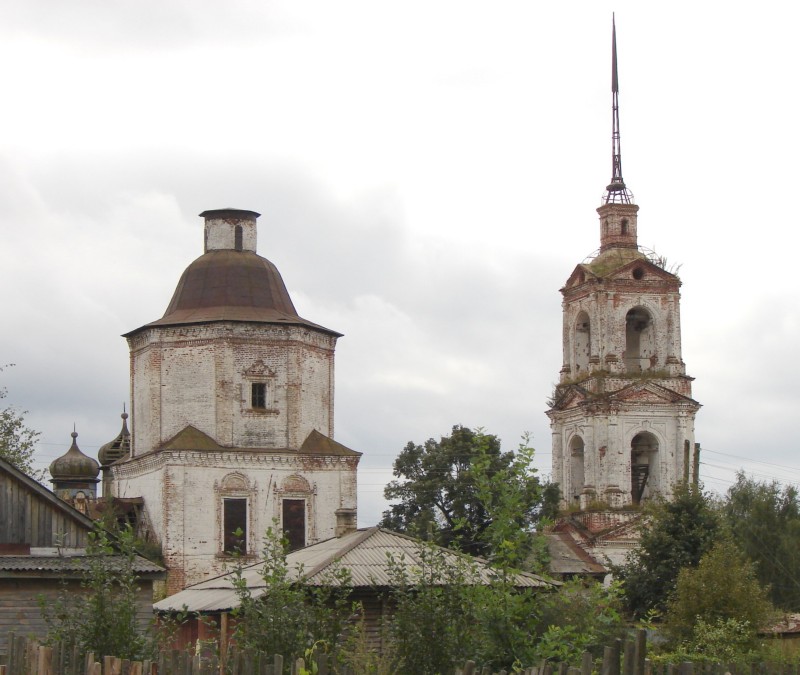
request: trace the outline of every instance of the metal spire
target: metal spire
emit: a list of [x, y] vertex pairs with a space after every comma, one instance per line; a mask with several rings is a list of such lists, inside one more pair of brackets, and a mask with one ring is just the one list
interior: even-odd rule
[[612, 123], [612, 176], [610, 184], [607, 186], [604, 198], [605, 203], [632, 203], [633, 196], [625, 185], [622, 175], [619, 121], [619, 104], [618, 99], [619, 91], [617, 67], [616, 32], [614, 13], [612, 13]]

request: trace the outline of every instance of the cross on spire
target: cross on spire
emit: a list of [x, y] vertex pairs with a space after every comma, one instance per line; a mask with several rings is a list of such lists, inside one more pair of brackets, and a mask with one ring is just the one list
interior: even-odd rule
[[612, 119], [612, 176], [610, 184], [607, 186], [604, 198], [605, 203], [618, 203], [631, 204], [634, 197], [625, 185], [622, 175], [619, 121], [619, 104], [618, 100], [619, 88], [617, 66], [616, 31], [614, 14], [612, 14]]

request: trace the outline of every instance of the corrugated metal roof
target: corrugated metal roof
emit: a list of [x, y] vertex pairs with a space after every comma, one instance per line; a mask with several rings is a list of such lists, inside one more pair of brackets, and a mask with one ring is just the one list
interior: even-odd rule
[[[411, 579], [417, 576], [422, 565], [423, 544], [418, 540], [374, 526], [321, 542], [293, 552], [286, 556], [291, 578], [298, 580], [302, 576], [303, 582], [312, 585], [329, 585], [333, 571], [339, 568], [350, 571], [351, 587], [389, 587], [393, 585], [388, 562], [391, 556], [397, 563], [404, 564]], [[238, 606], [238, 599], [232, 583], [232, 575], [228, 574], [201, 582], [155, 604], [156, 611], [226, 611]], [[447, 563], [455, 565], [462, 560], [474, 565], [475, 576], [471, 581], [478, 584], [487, 584], [493, 581], [496, 571], [484, 560], [441, 549]], [[261, 574], [262, 562], [243, 568], [242, 575], [253, 597], [261, 597], [267, 590]], [[512, 582], [517, 588], [549, 588], [559, 584], [534, 574], [519, 572], [514, 574]]]
[[[60, 573], [89, 571], [90, 556], [84, 555], [56, 556], [47, 556], [28, 555], [24, 556], [0, 556], [0, 571], [56, 572]], [[140, 556], [135, 556], [133, 564], [133, 571], [139, 574], [164, 573], [164, 568]], [[111, 568], [120, 569], [124, 562], [124, 556], [111, 555], [103, 557], [103, 563]]]

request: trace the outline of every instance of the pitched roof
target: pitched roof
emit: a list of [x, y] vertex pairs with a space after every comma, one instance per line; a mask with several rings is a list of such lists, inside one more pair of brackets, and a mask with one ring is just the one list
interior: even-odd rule
[[336, 456], [361, 456], [362, 453], [354, 451], [326, 436], [316, 430], [312, 430], [300, 448], [299, 453], [306, 454]]
[[35, 494], [68, 518], [73, 520], [88, 531], [91, 531], [94, 527], [94, 522], [82, 513], [63, 500], [56, 496], [53, 492], [43, 485], [39, 483], [7, 461], [0, 457], [0, 470], [8, 474], [24, 486], [24, 488]]
[[[294, 451], [283, 449], [243, 448], [222, 446], [210, 436], [191, 425], [187, 426], [161, 445], [155, 450], [184, 450], [227, 451], [266, 452], [278, 454], [289, 453]], [[362, 453], [352, 450], [317, 431], [312, 430], [297, 452], [298, 454], [332, 456], [345, 456], [360, 457]]]
[[[287, 564], [291, 578], [305, 584], [322, 586], [331, 584], [331, 573], [337, 569], [347, 570], [350, 574], [350, 587], [360, 587], [387, 588], [393, 585], [389, 562], [390, 558], [405, 567], [411, 579], [418, 575], [423, 563], [422, 557], [426, 544], [414, 538], [377, 527], [362, 529], [297, 550], [287, 555]], [[178, 611], [185, 607], [190, 611], [226, 611], [238, 606], [238, 598], [233, 586], [233, 574], [227, 574], [194, 585], [155, 604], [156, 611]], [[442, 552], [446, 563], [454, 566], [463, 561], [474, 568], [473, 584], [490, 584], [498, 572], [487, 561], [437, 547]], [[261, 574], [262, 562], [243, 567], [242, 575], [252, 596], [257, 599], [268, 591]], [[551, 588], [560, 584], [531, 573], [517, 572], [513, 574], [513, 585], [519, 588]]]
[[549, 567], [552, 574], [563, 575], [603, 576], [608, 573], [607, 569], [593, 558], [589, 553], [579, 546], [569, 534], [564, 532], [553, 532], [545, 535], [550, 557]]
[[[52, 573], [62, 573], [68, 569], [79, 571], [85, 570], [87, 566], [81, 566], [87, 559], [87, 555], [60, 555], [56, 552], [49, 555], [12, 555], [8, 556], [0, 555], [0, 577], [22, 576], [21, 572]], [[0, 457], [0, 469], [22, 484], [25, 489], [37, 496], [63, 515], [72, 520], [81, 528], [89, 532], [95, 529], [96, 523], [71, 505], [57, 496], [51, 491], [5, 460]], [[164, 576], [165, 572], [164, 568], [136, 554], [133, 570], [140, 574]], [[116, 564], [114, 560], [121, 560], [121, 556], [112, 555], [107, 557], [109, 564]]]

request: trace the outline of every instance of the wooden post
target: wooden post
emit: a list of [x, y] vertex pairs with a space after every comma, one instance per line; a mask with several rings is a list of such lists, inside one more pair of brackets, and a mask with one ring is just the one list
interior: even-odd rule
[[53, 675], [53, 649], [49, 647], [39, 646], [38, 651], [38, 675]]
[[220, 635], [219, 648], [220, 670], [224, 672], [226, 670], [228, 646], [229, 646], [228, 637], [228, 619], [229, 617], [228, 612], [222, 612], [220, 616]]
[[476, 667], [475, 661], [468, 660], [465, 664], [463, 671], [463, 675], [474, 675]]
[[284, 671], [284, 662], [283, 656], [279, 654], [275, 654], [273, 658], [273, 675], [283, 675]]
[[634, 668], [634, 675], [645, 675], [645, 664], [647, 653], [647, 633], [645, 629], [639, 629], [636, 634], [635, 641]]
[[623, 665], [622, 669], [623, 675], [634, 675], [634, 656], [635, 646], [633, 642], [626, 640], [623, 651]]
[[611, 646], [604, 648], [604, 654], [601, 675], [620, 675], [620, 654], [621, 640], [617, 639]]
[[593, 670], [593, 658], [591, 652], [585, 650], [582, 655], [581, 668], [581, 675], [591, 675]]
[[11, 631], [7, 635], [7, 647], [8, 653], [7, 657], [8, 663], [8, 670], [13, 673], [17, 662], [16, 655], [16, 645], [15, 640], [16, 636], [15, 632]]
[[684, 442], [683, 464], [683, 480], [685, 485], [689, 485], [690, 473], [690, 466], [691, 458], [690, 453], [691, 449], [690, 446], [690, 442], [687, 438]]

